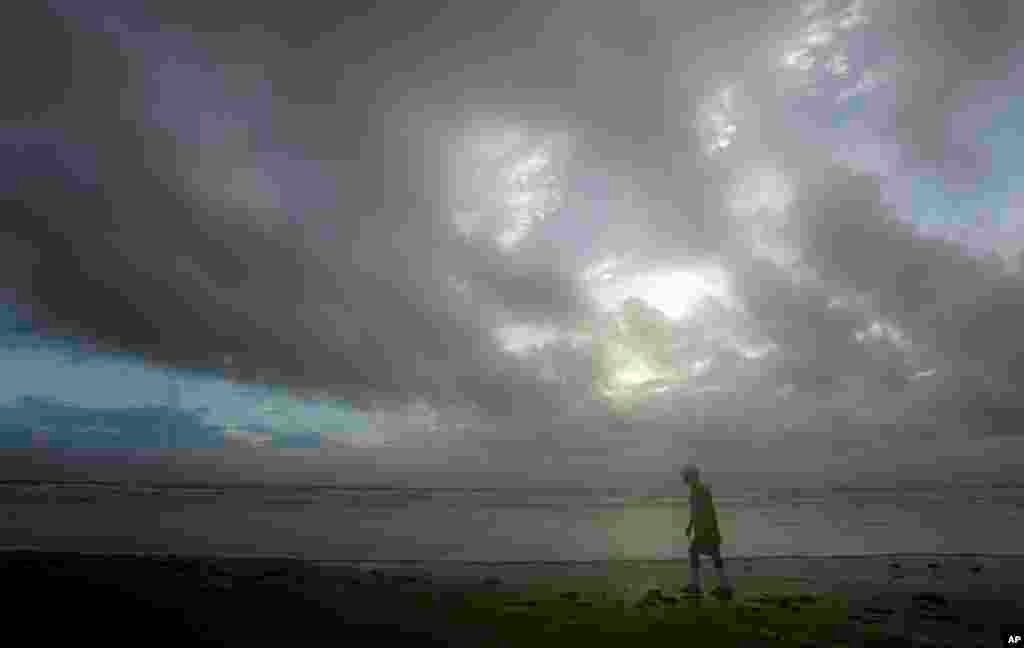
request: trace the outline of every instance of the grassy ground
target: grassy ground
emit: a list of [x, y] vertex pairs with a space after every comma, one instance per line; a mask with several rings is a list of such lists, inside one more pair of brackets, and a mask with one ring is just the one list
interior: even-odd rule
[[675, 644], [710, 646], [772, 645], [777, 646], [846, 646], [849, 629], [849, 608], [842, 596], [802, 594], [782, 582], [756, 595], [724, 602], [710, 597], [689, 597], [652, 588], [636, 598], [628, 592], [591, 587], [566, 588], [567, 582], [549, 585], [539, 584], [516, 591], [473, 591], [445, 600], [430, 592], [416, 593], [420, 606], [434, 607], [445, 625], [479, 633], [481, 645], [538, 647], [559, 645], [618, 646], [631, 637], [642, 637], [646, 641], [670, 641]]
[[9, 554], [0, 558], [0, 575], [8, 592], [16, 593], [5, 606], [5, 628], [12, 634], [31, 633], [39, 643], [95, 638], [110, 646], [135, 644], [156, 635], [180, 644], [231, 645], [307, 642], [302, 638], [323, 635], [348, 646], [357, 636], [381, 644], [483, 647], [614, 646], [637, 640], [688, 646], [785, 646], [804, 648], [833, 646], [950, 647], [997, 646], [999, 624], [1021, 618], [1022, 589], [992, 589], [992, 598], [944, 596], [911, 588], [904, 592], [883, 584], [851, 597], [812, 586], [803, 578], [744, 572], [736, 577], [737, 593], [735, 600], [682, 596], [682, 567], [607, 563], [588, 569], [545, 568], [535, 565], [504, 570], [492, 567], [451, 580], [451, 569], [354, 569], [288, 560], [118, 557], [47, 553]]

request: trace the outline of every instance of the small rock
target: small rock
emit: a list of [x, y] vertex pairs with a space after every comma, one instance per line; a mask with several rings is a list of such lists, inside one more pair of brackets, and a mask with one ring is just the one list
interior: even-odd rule
[[950, 623], [960, 623], [960, 618], [954, 615], [940, 614], [933, 614], [921, 613], [921, 617], [929, 620]]
[[642, 607], [650, 605], [658, 605], [666, 602], [667, 600], [660, 589], [655, 588], [647, 591], [637, 602], [637, 607]]
[[970, 568], [971, 573], [977, 574], [978, 573], [983, 569], [980, 565], [976, 565], [971, 567]]
[[945, 607], [949, 605], [948, 600], [942, 595], [935, 593], [926, 592], [914, 595], [912, 598], [915, 603], [928, 604]]
[[922, 635], [916, 634], [911, 638], [914, 640], [906, 645], [914, 646], [914, 648], [933, 648], [938, 645], [938, 642], [929, 637]]

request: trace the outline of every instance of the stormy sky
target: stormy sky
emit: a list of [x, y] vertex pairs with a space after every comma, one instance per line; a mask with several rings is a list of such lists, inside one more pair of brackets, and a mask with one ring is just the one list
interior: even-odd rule
[[[390, 479], [515, 484], [563, 481], [595, 486], [658, 482], [688, 460], [723, 478], [750, 482], [795, 477], [1006, 475], [1024, 459], [1024, 411], [1017, 388], [1024, 380], [1024, 90], [1024, 5], [1012, 1], [672, 2], [449, 3], [49, 1], [4, 24], [3, 176], [1, 401], [8, 431], [41, 424], [26, 396], [50, 398], [51, 407], [105, 412], [108, 421], [133, 408], [180, 410], [225, 435], [222, 450], [164, 449], [86, 459], [46, 451], [46, 435], [89, 435], [94, 427], [7, 434], [3, 471], [20, 478], [48, 470], [102, 478], [134, 463], [137, 475], [349, 480]], [[290, 448], [266, 440], [315, 434], [317, 448]]]

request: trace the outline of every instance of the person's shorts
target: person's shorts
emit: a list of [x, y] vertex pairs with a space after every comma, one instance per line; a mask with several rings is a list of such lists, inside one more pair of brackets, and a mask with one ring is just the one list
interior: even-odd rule
[[701, 554], [711, 556], [715, 567], [720, 568], [724, 568], [724, 562], [721, 555], [721, 547], [720, 543], [691, 542], [689, 550], [689, 563], [692, 568], [699, 568], [699, 557]]

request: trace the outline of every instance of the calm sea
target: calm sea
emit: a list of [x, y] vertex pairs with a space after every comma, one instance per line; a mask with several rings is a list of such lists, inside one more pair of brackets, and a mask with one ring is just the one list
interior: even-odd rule
[[[689, 516], [685, 494], [640, 495], [627, 493], [433, 489], [154, 487], [77, 484], [0, 484], [0, 545], [88, 551], [149, 551], [183, 553], [285, 554], [320, 560], [449, 560], [486, 561], [660, 559], [685, 557], [687, 544], [681, 533]], [[727, 556], [848, 555], [887, 553], [1020, 553], [1024, 534], [1024, 486], [999, 487], [832, 490], [769, 490], [715, 494]]]

